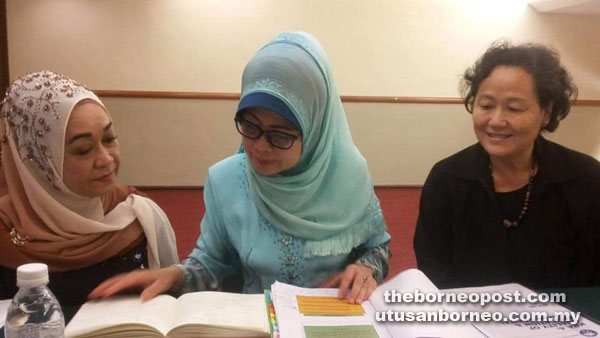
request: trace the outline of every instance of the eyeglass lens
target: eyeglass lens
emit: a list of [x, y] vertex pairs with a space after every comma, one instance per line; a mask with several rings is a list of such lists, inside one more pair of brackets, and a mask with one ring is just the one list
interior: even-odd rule
[[291, 147], [296, 137], [288, 134], [276, 131], [265, 131], [255, 124], [240, 118], [239, 117], [236, 121], [238, 131], [243, 135], [250, 138], [255, 139], [259, 138], [264, 133], [267, 141], [268, 142], [275, 147], [283, 149], [287, 149]]

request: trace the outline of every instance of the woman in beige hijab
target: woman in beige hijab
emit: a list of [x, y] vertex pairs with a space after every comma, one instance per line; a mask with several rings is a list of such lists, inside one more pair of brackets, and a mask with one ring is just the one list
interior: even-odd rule
[[84, 302], [86, 296], [98, 283], [115, 274], [143, 267], [158, 268], [178, 263], [174, 232], [167, 218], [159, 206], [130, 187], [118, 186], [115, 181], [120, 162], [119, 146], [111, 117], [96, 95], [75, 81], [56, 73], [44, 71], [20, 76], [7, 90], [0, 112], [1, 161], [0, 176], [0, 299], [11, 298], [16, 291], [15, 270], [19, 265], [32, 262], [42, 262], [48, 264], [50, 271], [50, 287], [62, 304], [75, 304]]

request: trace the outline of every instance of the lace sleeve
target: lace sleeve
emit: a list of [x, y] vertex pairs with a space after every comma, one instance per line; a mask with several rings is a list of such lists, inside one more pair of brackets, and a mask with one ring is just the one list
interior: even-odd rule
[[359, 257], [354, 263], [364, 265], [372, 269], [374, 273], [373, 276], [379, 285], [381, 284], [388, 273], [389, 259], [391, 256], [391, 252], [389, 248], [389, 242], [382, 244], [382, 245], [366, 249]]
[[190, 257], [185, 260], [180, 265], [175, 265], [183, 271], [183, 280], [179, 290], [175, 293], [181, 294], [191, 292], [217, 290], [218, 288], [218, 284], [215, 278], [204, 265], [195, 259]]

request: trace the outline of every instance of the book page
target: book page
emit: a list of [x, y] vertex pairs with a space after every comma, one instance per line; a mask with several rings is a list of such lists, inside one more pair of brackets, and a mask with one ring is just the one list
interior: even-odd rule
[[176, 302], [175, 309], [177, 316], [173, 317], [172, 328], [175, 328], [190, 324], [226, 327], [260, 332], [269, 333], [269, 327], [264, 295], [262, 294], [244, 294], [204, 291], [202, 292], [188, 293], [180, 296]]
[[5, 321], [8, 309], [12, 301], [11, 299], [8, 299], [4, 300], [0, 300], [0, 327], [4, 326]]
[[112, 297], [107, 299], [90, 301], [84, 304], [69, 323], [65, 330], [65, 337], [74, 337], [118, 325], [127, 324], [139, 324], [148, 326], [154, 328], [165, 336], [168, 331], [168, 324], [176, 299], [168, 295], [160, 295], [146, 302], [142, 302], [139, 295], [123, 295]]
[[402, 293], [405, 292], [412, 292], [416, 289], [424, 293], [438, 292], [437, 287], [428, 279], [424, 273], [416, 269], [409, 269], [400, 273], [384, 283], [377, 287], [369, 299], [373, 304], [375, 308], [381, 311], [389, 308], [388, 304], [384, 302], [384, 295], [387, 290], [395, 290]]
[[[600, 326], [593, 322], [577, 315], [577, 313], [555, 303], [525, 302], [513, 302], [491, 302], [483, 306], [479, 304], [464, 304], [472, 311], [500, 312], [504, 317], [508, 317], [510, 313], [525, 313], [526, 315], [543, 312], [553, 317], [555, 313], [569, 313], [572, 317], [564, 321], [540, 321], [536, 320], [507, 322], [477, 322], [472, 324], [490, 337], [503, 337], [528, 338], [541, 337], [558, 338], [596, 336], [600, 334]], [[519, 284], [513, 283], [507, 284], [490, 286], [441, 290], [445, 292], [463, 293], [494, 294], [507, 294], [514, 297], [516, 291], [524, 297], [530, 294], [538, 295], [535, 292]]]

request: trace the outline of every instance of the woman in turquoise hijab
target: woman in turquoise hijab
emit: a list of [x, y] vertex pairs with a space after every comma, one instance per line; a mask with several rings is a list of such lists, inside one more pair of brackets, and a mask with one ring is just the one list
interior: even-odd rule
[[187, 292], [219, 289], [225, 279], [241, 271], [243, 275], [243, 292], [260, 294], [276, 280], [304, 287], [340, 287], [340, 297], [353, 302], [365, 301], [386, 275], [390, 255], [388, 244], [390, 239], [365, 160], [353, 143], [341, 101], [324, 51], [318, 41], [306, 32], [283, 33], [259, 50], [246, 66], [242, 79], [242, 94], [235, 119], [236, 127], [242, 136], [242, 145], [238, 154], [221, 161], [210, 168], [204, 190], [206, 210], [201, 226], [202, 231], [195, 248], [183, 264], [156, 271], [140, 271], [108, 280], [90, 294], [91, 298], [107, 297], [123, 289], [136, 286], [145, 287], [141, 298], [148, 299], [162, 292]]

